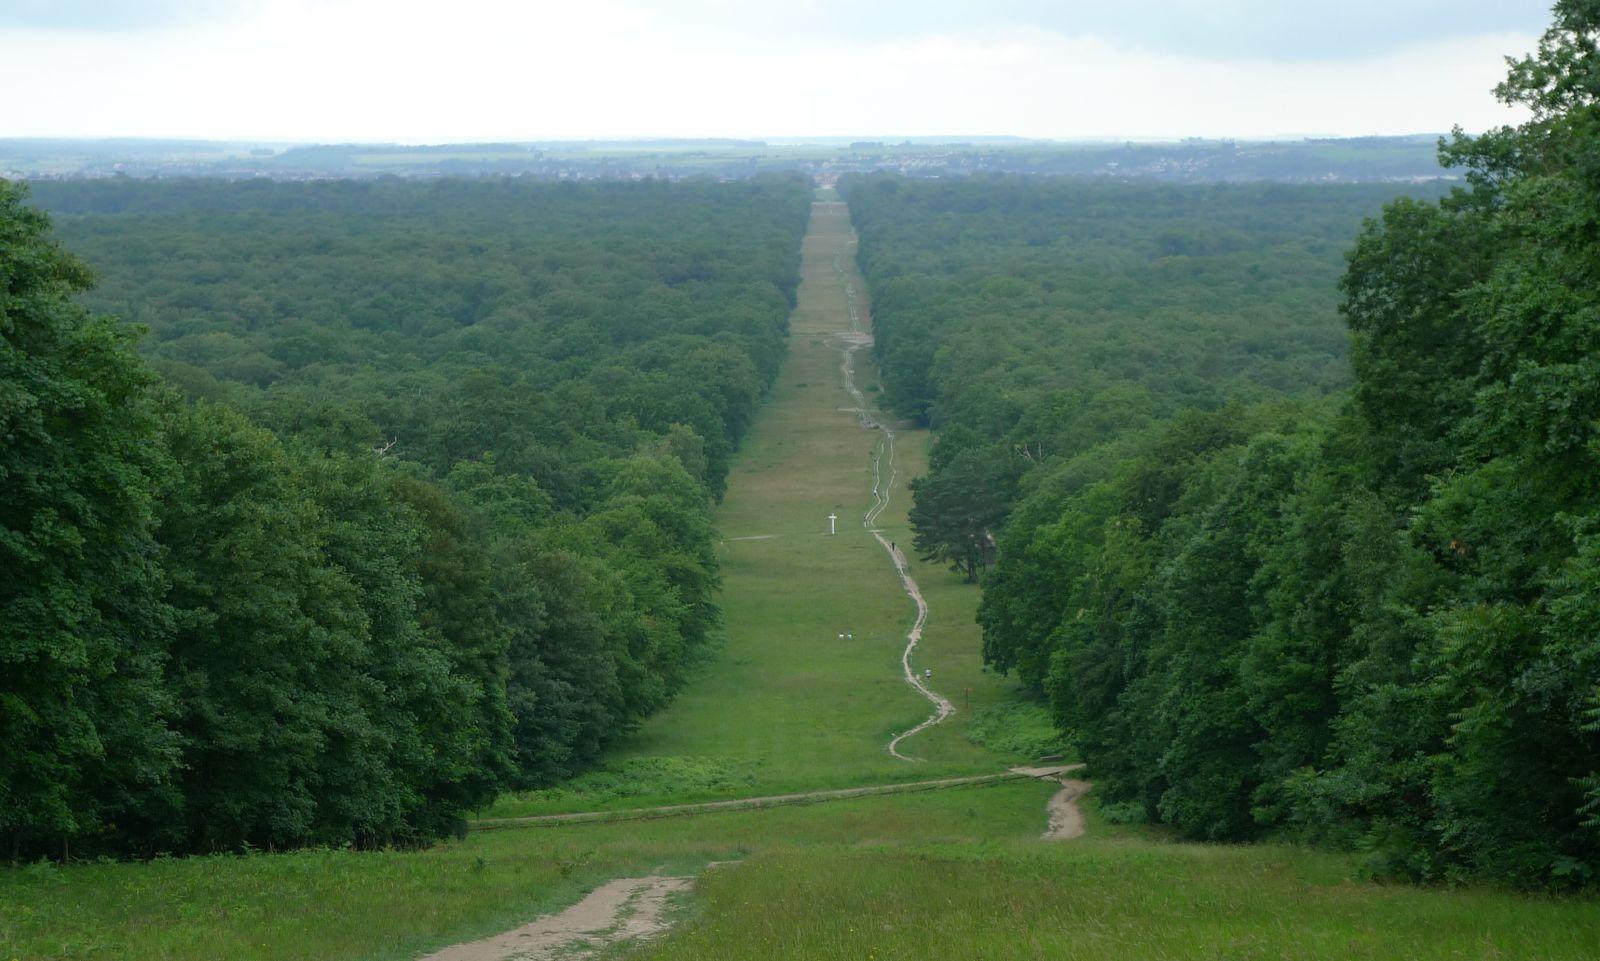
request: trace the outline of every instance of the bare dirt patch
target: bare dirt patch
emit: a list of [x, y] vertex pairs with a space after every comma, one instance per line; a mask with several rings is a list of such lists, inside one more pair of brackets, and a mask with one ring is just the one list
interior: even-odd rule
[[648, 938], [660, 933], [667, 925], [666, 915], [672, 896], [691, 890], [694, 877], [649, 876], [611, 880], [597, 888], [571, 907], [495, 936], [450, 947], [424, 957], [419, 961], [538, 961], [552, 958], [575, 959], [591, 957], [611, 944]]
[[1092, 788], [1092, 782], [1068, 778], [1063, 775], [1083, 768], [1082, 764], [1035, 767], [1017, 767], [1010, 769], [1010, 773], [1024, 775], [1044, 780], [1055, 780], [1061, 784], [1061, 789], [1049, 800], [1047, 829], [1040, 837], [1045, 840], [1068, 840], [1082, 836], [1085, 830], [1083, 815], [1076, 802]]
[[1048, 826], [1041, 838], [1048, 840], [1069, 840], [1082, 836], [1085, 830], [1083, 816], [1077, 802], [1092, 786], [1090, 782], [1066, 778], [1060, 778], [1062, 788], [1050, 799], [1048, 807]]

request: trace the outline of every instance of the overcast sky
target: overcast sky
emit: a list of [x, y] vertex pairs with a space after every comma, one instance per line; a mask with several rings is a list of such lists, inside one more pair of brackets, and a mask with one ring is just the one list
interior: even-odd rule
[[1549, 19], [1547, 0], [788, 0], [521, 0], [0, 0], [0, 136], [126, 136], [277, 140], [430, 142], [647, 136], [1016, 135], [1051, 138], [1393, 134], [1483, 128], [1515, 119], [1490, 94], [1505, 72], [1503, 56], [1528, 52]]

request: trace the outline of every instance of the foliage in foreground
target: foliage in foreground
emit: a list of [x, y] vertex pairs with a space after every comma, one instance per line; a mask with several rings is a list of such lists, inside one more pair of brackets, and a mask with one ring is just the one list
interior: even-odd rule
[[[1600, 84], [1600, 2], [1566, 0], [1536, 55], [1516, 62], [1498, 94], [1533, 111], [1530, 123], [1446, 143], [1442, 160], [1469, 169], [1468, 185], [1440, 201], [1396, 200], [1362, 230], [1342, 282], [1356, 384], [1342, 403], [1259, 401], [1235, 389], [1232, 404], [1170, 415], [1126, 417], [1096, 436], [1073, 407], [1034, 409], [986, 420], [1028, 371], [1001, 376], [980, 399], [938, 376], [979, 362], [988, 331], [966, 328], [907, 377], [930, 371], [953, 426], [944, 440], [987, 471], [1010, 453], [1019, 496], [1001, 501], [1007, 517], [980, 614], [988, 660], [1048, 694], [1108, 799], [1201, 839], [1246, 839], [1279, 829], [1359, 847], [1381, 871], [1427, 880], [1480, 876], [1536, 887], [1600, 884], [1600, 532]], [[1143, 379], [1181, 376], [1186, 366], [1126, 346], [1100, 356], [1098, 370], [1143, 369]], [[1077, 447], [1014, 448], [1034, 418], [1078, 441]], [[970, 240], [977, 257], [998, 242], [978, 231]], [[895, 305], [892, 281], [881, 310]]]

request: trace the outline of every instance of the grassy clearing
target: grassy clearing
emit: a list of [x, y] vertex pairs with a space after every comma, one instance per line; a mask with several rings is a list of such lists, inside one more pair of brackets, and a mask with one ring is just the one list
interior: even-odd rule
[[675, 804], [688, 798], [756, 796], [759, 786], [756, 763], [701, 756], [641, 756], [615, 760], [598, 770], [588, 772], [548, 789], [524, 792], [501, 799], [492, 809], [495, 817], [515, 817], [533, 814], [563, 813]]

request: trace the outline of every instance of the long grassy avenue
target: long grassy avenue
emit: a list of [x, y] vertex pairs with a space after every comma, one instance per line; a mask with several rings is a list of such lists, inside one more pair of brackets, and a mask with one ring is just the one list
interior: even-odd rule
[[[1490, 889], [1427, 889], [1362, 881], [1358, 858], [1282, 845], [1210, 846], [1175, 843], [1153, 831], [1109, 824], [1088, 804], [1088, 836], [1069, 842], [1039, 841], [1053, 784], [1023, 780], [747, 811], [721, 811], [667, 819], [484, 830], [422, 850], [320, 850], [61, 866], [45, 863], [0, 871], [0, 959], [406, 961], [446, 945], [494, 934], [570, 904], [607, 879], [649, 873], [697, 874], [711, 861], [739, 862], [705, 874], [667, 936], [632, 950], [647, 959], [1125, 959], [1591, 959], [1600, 956], [1600, 909], [1591, 901], [1532, 897]], [[903, 682], [898, 661], [913, 611], [884, 552], [859, 522], [871, 501], [870, 459], [877, 439], [849, 411], [830, 334], [843, 329], [844, 297], [832, 261], [852, 240], [846, 214], [814, 212], [786, 367], [736, 465], [718, 518], [723, 544], [726, 643], [681, 697], [592, 773], [558, 789], [505, 798], [484, 817], [627, 808], [999, 772], [1028, 757], [1021, 749], [991, 750], [972, 738], [1018, 697], [1012, 682], [980, 671], [974, 588], [943, 568], [911, 562], [931, 612], [916, 663], [958, 707], [952, 719], [906, 742], [917, 763], [891, 758], [886, 741], [926, 717], [929, 705]], [[927, 436], [903, 429], [895, 446], [901, 485], [925, 467]], [[907, 492], [900, 486], [879, 526], [905, 550]], [[867, 354], [857, 355], [857, 384], [874, 384]]]
[[[818, 205], [804, 244], [802, 274], [785, 367], [730, 475], [728, 494], [717, 515], [722, 551], [727, 647], [679, 699], [616, 752], [608, 767], [628, 775], [623, 785], [604, 773], [579, 780], [579, 787], [503, 799], [487, 816], [497, 817], [755, 795], [994, 772], [1028, 758], [986, 751], [965, 737], [973, 712], [1009, 698], [1014, 685], [982, 671], [974, 612], [978, 591], [947, 570], [912, 560], [912, 568], [931, 609], [914, 664], [934, 671], [933, 685], [957, 704], [957, 716], [905, 743], [920, 764], [895, 759], [885, 750], [889, 738], [926, 718], [929, 704], [902, 680], [899, 659], [914, 612], [886, 553], [860, 522], [872, 499], [872, 460], [881, 435], [862, 427], [841, 381], [838, 334], [849, 327], [844, 287], [834, 265], [842, 265], [858, 293], [866, 289], [855, 270], [850, 223], [842, 205]], [[906, 483], [925, 469], [928, 433], [900, 427], [895, 446], [897, 481], [877, 526], [910, 556]], [[869, 351], [855, 353], [856, 380], [871, 403], [877, 391]], [[829, 514], [837, 516], [837, 534], [829, 536]]]

